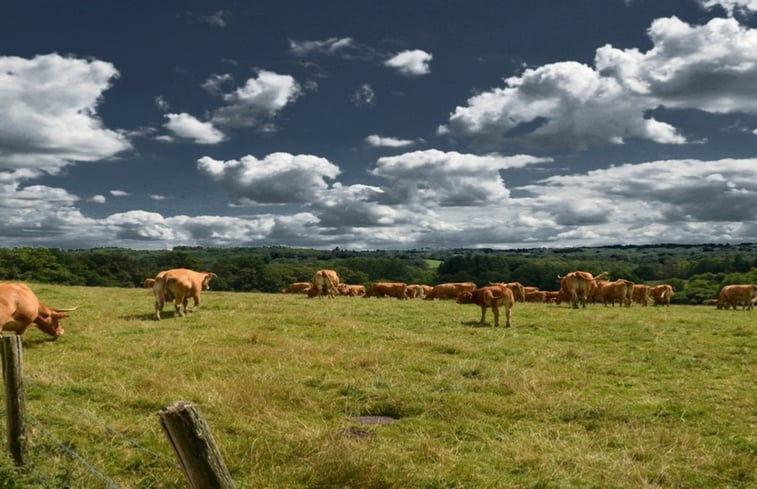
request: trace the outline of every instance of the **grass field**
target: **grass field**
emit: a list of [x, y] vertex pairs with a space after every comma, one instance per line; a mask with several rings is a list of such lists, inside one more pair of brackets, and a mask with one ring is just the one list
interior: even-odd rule
[[[238, 488], [738, 488], [757, 487], [757, 312], [688, 306], [614, 308], [595, 305], [581, 311], [554, 305], [516, 304], [512, 329], [477, 324], [478, 308], [446, 301], [345, 298], [330, 300], [271, 294], [205, 292], [201, 309], [184, 319], [165, 311], [161, 322], [153, 320], [151, 291], [135, 289], [65, 287], [31, 284], [42, 300], [53, 307], [82, 306], [64, 323], [66, 334], [54, 342], [35, 329], [25, 335], [25, 370], [32, 464], [17, 470], [6, 453], [0, 457], [0, 487], [101, 488], [104, 482], [61, 449], [61, 444], [76, 452], [100, 473], [122, 488], [186, 488], [156, 414], [176, 399], [195, 402], [209, 424]], [[396, 421], [379, 425], [362, 423], [359, 416], [386, 416]]]

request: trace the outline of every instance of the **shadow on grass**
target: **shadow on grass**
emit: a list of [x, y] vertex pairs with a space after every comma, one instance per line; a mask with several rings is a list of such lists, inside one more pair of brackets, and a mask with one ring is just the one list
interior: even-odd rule
[[468, 327], [479, 328], [492, 328], [494, 327], [492, 323], [486, 322], [482, 323], [478, 321], [461, 321], [461, 324]]
[[24, 348], [28, 349], [32, 349], [48, 343], [53, 343], [57, 341], [58, 337], [37, 337], [33, 338], [23, 338], [23, 344]]

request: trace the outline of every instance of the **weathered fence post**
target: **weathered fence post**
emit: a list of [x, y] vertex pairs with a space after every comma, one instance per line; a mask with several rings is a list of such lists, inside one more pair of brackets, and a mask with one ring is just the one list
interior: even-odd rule
[[184, 401], [176, 401], [159, 413], [161, 425], [174, 450], [191, 488], [196, 489], [234, 489], [235, 485], [226, 467], [220, 452], [215, 443], [209, 428], [197, 409], [191, 403]]
[[5, 391], [6, 420], [8, 443], [8, 448], [16, 465], [24, 465], [27, 461], [28, 449], [27, 444], [25, 412], [25, 393], [23, 383], [22, 370], [23, 356], [22, 339], [20, 335], [2, 336], [2, 355], [3, 375]]

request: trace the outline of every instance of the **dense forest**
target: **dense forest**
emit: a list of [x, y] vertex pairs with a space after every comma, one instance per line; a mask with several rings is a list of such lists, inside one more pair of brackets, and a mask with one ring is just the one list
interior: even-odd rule
[[519, 249], [511, 250], [475, 249], [377, 251], [321, 250], [279, 247], [237, 248], [199, 248], [181, 247], [170, 250], [150, 251], [113, 248], [66, 250], [47, 248], [24, 248], [0, 249], [0, 280], [14, 280], [69, 285], [139, 287], [145, 279], [164, 269], [181, 267], [214, 272], [219, 276], [213, 282], [213, 290], [279, 292], [291, 282], [309, 280], [316, 269], [327, 268], [335, 269], [344, 283], [367, 284], [378, 281], [434, 284], [453, 281], [472, 281], [480, 285], [498, 281], [516, 281], [546, 290], [558, 289], [557, 276], [578, 269], [597, 273], [608, 270], [611, 279], [622, 278], [644, 284], [670, 283], [675, 289], [674, 303], [709, 304], [722, 286], [733, 283], [757, 283], [757, 244], [710, 244], [706, 245], [668, 245]]

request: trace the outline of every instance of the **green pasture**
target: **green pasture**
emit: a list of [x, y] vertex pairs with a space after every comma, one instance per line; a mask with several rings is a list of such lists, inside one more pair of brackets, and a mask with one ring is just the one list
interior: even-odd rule
[[186, 488], [156, 414], [177, 399], [194, 402], [208, 422], [238, 488], [757, 488], [757, 311], [723, 310], [703, 306], [639, 307], [624, 308], [595, 305], [576, 311], [566, 305], [516, 304], [510, 329], [479, 323], [479, 308], [447, 301], [346, 298], [314, 299], [292, 295], [207, 291], [200, 310], [182, 319], [166, 309], [160, 322], [153, 319], [153, 299], [149, 290], [41, 285], [31, 285], [41, 299], [52, 307], [82, 306], [64, 323], [66, 335], [53, 342], [35, 328], [23, 340], [31, 464], [17, 469], [6, 452], [0, 455], [0, 488], [102, 488], [103, 481], [65, 449], [73, 451], [121, 488]]

